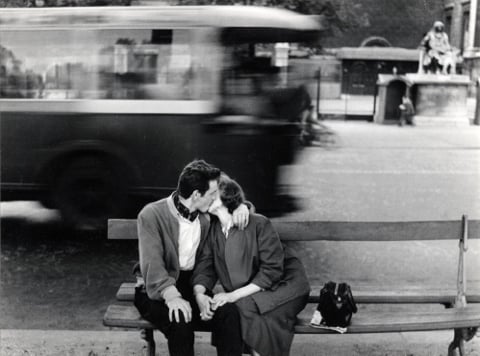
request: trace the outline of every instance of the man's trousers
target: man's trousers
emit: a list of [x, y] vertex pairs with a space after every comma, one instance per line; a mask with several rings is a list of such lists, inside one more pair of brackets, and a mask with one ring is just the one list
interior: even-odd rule
[[164, 334], [168, 341], [168, 347], [170, 356], [194, 356], [194, 330], [203, 330], [212, 332], [212, 342], [217, 348], [217, 352], [218, 356], [240, 356], [244, 348], [240, 326], [240, 318], [238, 310], [235, 304], [228, 303], [216, 310], [212, 320], [205, 322], [200, 319], [200, 311], [193, 295], [193, 288], [191, 284], [192, 271], [182, 271], [176, 285], [183, 298], [190, 303], [192, 310], [192, 321], [188, 323], [185, 322], [182, 312], [179, 312], [181, 321], [169, 321], [169, 310], [164, 301], [150, 300], [143, 287], [137, 287], [135, 291], [135, 305], [144, 319], [148, 320], [153, 324]]

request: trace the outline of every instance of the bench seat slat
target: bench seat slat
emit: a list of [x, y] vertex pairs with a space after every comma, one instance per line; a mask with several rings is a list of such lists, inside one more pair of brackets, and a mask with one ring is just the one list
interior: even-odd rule
[[[422, 311], [397, 313], [393, 312], [363, 311], [361, 313], [355, 314], [352, 320], [352, 324], [348, 329], [348, 333], [373, 333], [442, 330], [458, 328], [475, 327], [480, 326], [480, 305], [470, 305], [464, 308], [454, 309], [444, 309], [437, 311]], [[134, 306], [130, 305], [110, 305], [107, 310], [104, 317], [104, 325], [111, 327], [149, 329], [154, 328], [152, 324], [142, 319]], [[295, 327], [295, 333], [308, 334], [317, 334], [332, 333], [328, 330], [320, 329], [309, 326], [309, 319], [304, 317], [300, 319]]]
[[[386, 222], [350, 222], [314, 221], [294, 222], [271, 220], [282, 241], [314, 241], [318, 240], [331, 241], [391, 241], [459, 239], [462, 233], [462, 225], [460, 220], [450, 221], [416, 221]], [[108, 239], [137, 239], [137, 221], [133, 219], [108, 219]], [[468, 220], [468, 231], [469, 239], [480, 238], [480, 220]]]
[[131, 305], [115, 305], [113, 304], [108, 306], [107, 310], [104, 316], [104, 325], [112, 327], [131, 328], [150, 329], [155, 327], [149, 322], [141, 318], [139, 313], [135, 306]]
[[[456, 292], [454, 289], [449, 290], [443, 289], [426, 289], [413, 290], [391, 291], [365, 290], [353, 291], [355, 301], [360, 304], [368, 304], [379, 303], [390, 304], [427, 303], [440, 304], [451, 303], [455, 302]], [[122, 301], [133, 301], [134, 297], [134, 293], [135, 283], [122, 283], [116, 295], [117, 300]], [[313, 286], [309, 301], [311, 303], [319, 303], [320, 287]], [[480, 293], [472, 293], [467, 296], [467, 301], [471, 303], [480, 303]]]
[[[393, 332], [421, 331], [444, 330], [450, 330], [456, 328], [476, 327], [480, 326], [480, 305], [470, 305], [465, 308], [455, 308], [432, 311], [400, 312], [381, 312], [372, 310], [366, 311], [363, 310], [353, 316], [352, 323], [348, 329], [348, 333], [370, 333]], [[312, 328], [308, 325], [310, 320], [302, 317], [295, 329], [295, 333], [312, 333]]]

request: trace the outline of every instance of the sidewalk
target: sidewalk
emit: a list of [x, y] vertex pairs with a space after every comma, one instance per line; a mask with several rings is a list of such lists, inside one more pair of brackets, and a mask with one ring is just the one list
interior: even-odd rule
[[[364, 96], [360, 95], [346, 95], [344, 93], [340, 99], [320, 99], [320, 108], [319, 112], [321, 115], [342, 116], [346, 115], [357, 116], [371, 116], [373, 112], [374, 99], [373, 95]], [[467, 98], [467, 106], [468, 116], [470, 120], [473, 120], [475, 114], [476, 98]], [[378, 106], [378, 96], [377, 98], [377, 108]]]
[[[145, 342], [140, 339], [140, 333], [136, 331], [76, 331], [54, 330], [45, 331], [39, 330], [0, 330], [0, 356], [59, 356], [70, 355], [101, 356], [144, 355], [146, 351]], [[446, 356], [448, 345], [452, 338], [453, 331], [441, 331], [443, 332], [347, 335], [297, 335], [294, 340], [291, 355], [298, 356], [358, 356], [362, 355], [375, 356]], [[208, 333], [196, 333], [196, 356], [211, 356], [216, 355], [215, 349], [210, 345], [210, 337]], [[466, 356], [478, 356], [480, 352], [480, 337], [477, 336], [466, 345]], [[161, 333], [156, 333], [155, 337], [157, 344], [157, 355], [168, 355], [165, 340]]]

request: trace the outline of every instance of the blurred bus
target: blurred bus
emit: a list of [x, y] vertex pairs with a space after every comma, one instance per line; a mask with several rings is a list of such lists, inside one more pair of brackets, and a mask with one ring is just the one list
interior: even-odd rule
[[40, 199], [48, 206], [59, 208], [66, 221], [78, 227], [89, 228], [105, 224], [107, 217], [124, 217], [137, 201], [143, 203], [169, 194], [174, 189], [180, 169], [193, 158], [202, 158], [217, 165], [241, 183], [259, 211], [267, 213], [277, 208], [276, 200], [279, 166], [293, 162], [297, 148], [296, 137], [299, 132], [295, 118], [303, 104], [301, 95], [289, 94], [285, 86], [285, 69], [274, 66], [275, 56], [267, 56], [278, 42], [305, 42], [316, 39], [319, 34], [318, 23], [311, 18], [280, 9], [234, 6], [138, 7], [3, 9], [0, 13], [0, 76], [1, 178], [2, 200], [21, 199]]

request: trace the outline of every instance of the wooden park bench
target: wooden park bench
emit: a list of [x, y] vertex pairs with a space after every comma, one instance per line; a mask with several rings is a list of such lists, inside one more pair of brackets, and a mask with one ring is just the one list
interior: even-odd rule
[[[378, 222], [323, 222], [319, 221], [299, 222], [274, 221], [274, 226], [283, 241], [336, 241], [413, 241], [459, 239], [459, 256], [457, 286], [457, 290], [439, 289], [406, 289], [395, 291], [383, 291], [376, 289], [356, 290], [353, 284], [353, 293], [357, 304], [404, 304], [413, 303], [418, 304], [411, 311], [401, 312], [378, 310], [371, 308], [362, 309], [353, 317], [347, 333], [379, 333], [448, 330], [454, 330], [454, 338], [448, 349], [448, 356], [454, 356], [457, 350], [464, 356], [464, 344], [474, 336], [480, 324], [480, 305], [471, 303], [480, 303], [480, 293], [466, 292], [466, 264], [465, 257], [469, 239], [480, 239], [480, 220], [468, 221], [465, 216], [459, 221]], [[154, 326], [139, 315], [133, 303], [135, 283], [123, 283], [115, 296], [120, 303], [108, 307], [103, 320], [105, 326], [140, 329], [147, 343], [147, 352], [149, 356], [155, 355], [155, 342], [153, 336]], [[115, 219], [108, 222], [108, 239], [137, 239], [136, 220], [119, 220]], [[295, 329], [295, 334], [316, 334], [331, 333], [331, 331], [310, 326], [311, 313], [299, 316]], [[308, 303], [318, 303], [320, 286], [314, 286]], [[443, 304], [447, 308], [422, 308], [426, 304]]]

